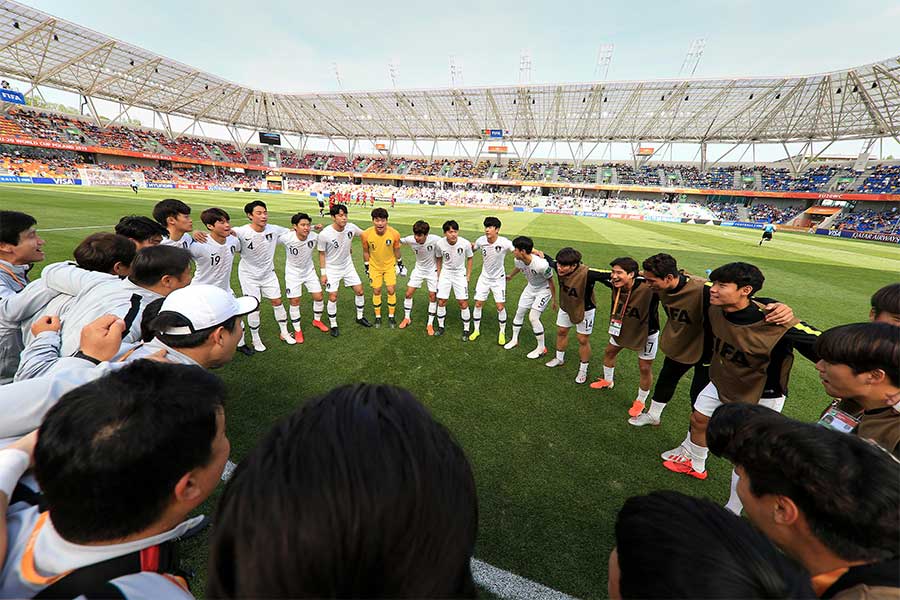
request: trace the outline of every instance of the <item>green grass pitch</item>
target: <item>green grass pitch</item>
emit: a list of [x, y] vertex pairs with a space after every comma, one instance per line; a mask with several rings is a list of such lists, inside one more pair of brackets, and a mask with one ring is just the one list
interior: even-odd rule
[[[634, 352], [621, 353], [614, 391], [600, 392], [573, 383], [578, 363], [574, 339], [564, 367], [552, 370], [524, 357], [534, 344], [527, 321], [517, 350], [505, 351], [497, 345], [496, 309], [486, 304], [481, 338], [473, 343], [461, 343], [459, 310], [448, 304], [447, 337], [428, 338], [424, 326], [428, 298], [421, 292], [415, 296], [414, 326], [408, 330], [363, 329], [355, 325], [351, 290], [342, 290], [339, 307], [340, 337], [335, 340], [311, 327], [311, 301], [307, 295], [302, 302], [305, 344], [289, 347], [279, 341], [270, 305], [262, 305], [262, 336], [270, 350], [249, 359], [241, 355], [217, 373], [229, 384], [228, 427], [234, 460], [240, 460], [274, 421], [310, 397], [341, 384], [364, 381], [397, 384], [412, 390], [457, 437], [473, 464], [479, 491], [480, 525], [476, 556], [492, 564], [577, 597], [606, 596], [606, 560], [612, 546], [615, 514], [627, 497], [656, 489], [673, 489], [726, 501], [731, 467], [719, 459], [711, 459], [709, 480], [699, 481], [664, 470], [658, 454], [683, 440], [688, 418], [687, 380], [682, 383], [659, 428], [629, 427], [626, 413], [637, 390], [638, 374]], [[742, 259], [760, 266], [767, 279], [762, 293], [790, 304], [798, 316], [821, 329], [867, 319], [871, 293], [899, 278], [900, 250], [897, 246], [779, 232], [772, 243], [757, 247], [760, 232], [710, 226], [635, 222], [499, 211], [505, 236], [530, 235], [538, 247], [553, 253], [568, 244], [582, 251], [586, 264], [604, 268], [613, 257], [629, 255], [639, 260], [662, 250], [674, 254], [682, 268], [700, 274], [723, 263]], [[34, 214], [46, 240], [47, 263], [68, 259], [74, 246], [93, 230], [109, 230], [122, 214], [149, 214], [155, 201], [176, 196], [192, 206], [196, 229], [202, 209], [217, 205], [231, 213], [233, 226], [245, 223], [243, 204], [260, 198], [269, 205], [270, 222], [287, 226], [292, 213], [303, 209], [321, 223], [315, 203], [306, 196], [146, 190], [137, 195], [125, 190], [4, 185], [0, 190], [0, 207]], [[482, 233], [483, 210], [399, 205], [391, 211], [390, 223], [406, 236], [417, 219], [428, 220], [437, 235], [444, 219], [457, 219], [463, 236], [472, 241]], [[784, 413], [812, 421], [827, 401], [812, 365], [798, 356]], [[598, 323], [593, 339], [594, 355], [589, 376], [600, 376], [609, 291], [598, 285]], [[186, 554], [199, 576], [195, 591], [202, 594], [206, 554], [203, 540], [193, 543]], [[520, 275], [508, 287], [510, 321], [525, 279]], [[369, 226], [368, 210], [350, 208], [350, 220], [363, 228]], [[555, 315], [547, 311], [543, 319], [553, 353]], [[275, 255], [280, 280], [283, 276], [284, 250]], [[415, 263], [411, 252], [404, 247], [404, 259], [409, 268]], [[357, 245], [353, 253], [361, 274], [361, 251]], [[476, 255], [471, 292], [481, 263]], [[372, 318], [371, 300], [367, 290], [367, 315]], [[202, 509], [211, 512], [215, 496]], [[235, 269], [232, 284], [239, 291]]]

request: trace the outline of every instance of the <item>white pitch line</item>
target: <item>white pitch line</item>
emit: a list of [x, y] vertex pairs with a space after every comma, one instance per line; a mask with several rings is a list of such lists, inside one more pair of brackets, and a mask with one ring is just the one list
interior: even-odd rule
[[39, 232], [52, 231], [67, 231], [71, 230], [92, 229], [111, 228], [116, 226], [114, 225], [96, 225], [92, 226], [69, 227], [63, 228], [39, 228]]
[[497, 596], [506, 600], [576, 600], [573, 597], [540, 584], [528, 579], [490, 565], [482, 561], [472, 558], [471, 566], [475, 582]]

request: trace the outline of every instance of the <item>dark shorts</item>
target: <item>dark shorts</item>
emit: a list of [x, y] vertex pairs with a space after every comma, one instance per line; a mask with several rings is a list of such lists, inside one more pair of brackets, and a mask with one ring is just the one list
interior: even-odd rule
[[767, 240], [771, 240], [773, 237], [773, 233], [771, 232], [763, 232], [762, 237], [762, 239]]

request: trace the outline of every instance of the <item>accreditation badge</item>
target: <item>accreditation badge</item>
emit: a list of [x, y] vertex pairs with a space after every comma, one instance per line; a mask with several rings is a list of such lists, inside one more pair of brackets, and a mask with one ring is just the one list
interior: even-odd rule
[[617, 337], [621, 334], [622, 326], [622, 319], [611, 318], [610, 321], [608, 332], [612, 337]]
[[817, 423], [829, 429], [843, 433], [852, 433], [858, 426], [860, 420], [852, 415], [841, 410], [834, 406], [830, 406], [823, 414]]

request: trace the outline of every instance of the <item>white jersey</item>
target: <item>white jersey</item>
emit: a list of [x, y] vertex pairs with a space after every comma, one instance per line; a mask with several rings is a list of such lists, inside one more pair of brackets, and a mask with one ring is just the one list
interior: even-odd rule
[[500, 236], [492, 243], [488, 241], [486, 236], [481, 236], [475, 242], [475, 250], [481, 249], [483, 259], [483, 264], [481, 277], [493, 279], [498, 279], [505, 278], [505, 259], [506, 255], [513, 252], [513, 246], [511, 241], [507, 238]]
[[255, 231], [249, 223], [238, 227], [234, 228], [240, 240], [240, 247], [241, 259], [238, 266], [239, 274], [253, 278], [263, 278], [274, 271], [274, 256], [278, 241], [278, 237], [289, 230], [287, 228], [276, 225], [267, 224], [262, 232]]
[[197, 265], [191, 284], [207, 284], [216, 286], [230, 291], [231, 274], [235, 255], [240, 246], [239, 240], [234, 236], [227, 236], [223, 244], [219, 244], [210, 235], [204, 243], [195, 242], [190, 248], [191, 255]]
[[278, 237], [278, 242], [284, 245], [286, 249], [286, 268], [294, 271], [300, 274], [305, 274], [310, 271], [314, 271], [314, 266], [313, 255], [317, 247], [318, 233], [310, 231], [306, 240], [298, 240], [295, 230], [289, 230]]
[[411, 247], [415, 253], [416, 261], [416, 268], [422, 271], [429, 272], [436, 270], [436, 263], [435, 258], [440, 255], [437, 244], [442, 238], [436, 235], [430, 234], [426, 236], [426, 240], [421, 244], [417, 242], [414, 235], [412, 235], [401, 238], [400, 242]]
[[166, 236], [161, 240], [160, 245], [177, 247], [184, 249], [189, 250], [192, 245], [194, 241], [190, 233], [184, 233], [179, 240], [175, 241]]
[[318, 236], [317, 249], [325, 252], [326, 265], [329, 270], [341, 270], [352, 266], [351, 247], [354, 237], [359, 237], [364, 231], [357, 226], [348, 222], [342, 231], [338, 231], [332, 226], [325, 227]]
[[437, 243], [437, 249], [442, 260], [442, 272], [446, 271], [451, 272], [460, 271], [465, 272], [467, 259], [473, 256], [471, 243], [463, 237], [458, 237], [457, 243], [453, 245], [449, 244], [446, 238], [440, 238]]
[[532, 255], [531, 263], [527, 265], [518, 259], [514, 259], [514, 266], [524, 274], [528, 283], [528, 287], [533, 291], [549, 289], [549, 281], [554, 273], [545, 259], [535, 255]]

